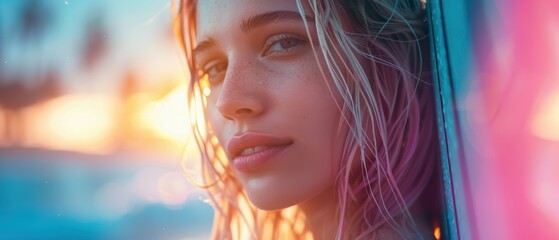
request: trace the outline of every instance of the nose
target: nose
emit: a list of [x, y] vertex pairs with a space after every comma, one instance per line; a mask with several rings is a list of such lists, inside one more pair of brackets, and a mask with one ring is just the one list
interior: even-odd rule
[[221, 90], [217, 99], [216, 106], [221, 115], [226, 119], [238, 122], [244, 120], [255, 117], [263, 113], [265, 109], [265, 91], [258, 82], [255, 66], [253, 66], [249, 63], [237, 63], [229, 62], [229, 65], [226, 71], [225, 79], [223, 81]]

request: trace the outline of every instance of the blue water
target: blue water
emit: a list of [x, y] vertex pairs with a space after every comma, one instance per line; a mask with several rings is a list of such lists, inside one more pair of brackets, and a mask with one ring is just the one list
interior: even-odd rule
[[[100, 156], [42, 150], [12, 150], [0, 149], [0, 239], [208, 239], [213, 215], [210, 205], [201, 200], [205, 196], [199, 192], [192, 192], [186, 201], [179, 205], [170, 205], [160, 201], [147, 201], [139, 196], [133, 188], [139, 172], [150, 168], [154, 174], [177, 171], [181, 171], [179, 165], [171, 161], [154, 161], [146, 157], [123, 154]], [[114, 193], [105, 189], [118, 189]], [[147, 181], [146, 189], [150, 188]]]

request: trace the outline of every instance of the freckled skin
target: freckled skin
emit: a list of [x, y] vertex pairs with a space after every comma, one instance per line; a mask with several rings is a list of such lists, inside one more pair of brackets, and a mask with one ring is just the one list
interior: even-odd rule
[[[240, 28], [241, 22], [254, 15], [272, 11], [283, 10], [298, 12], [295, 2], [282, 0], [272, 1], [248, 0], [239, 1], [205, 0], [198, 3], [197, 42], [211, 37], [217, 43], [204, 58], [211, 59], [216, 56], [227, 60], [227, 68], [222, 81], [213, 88], [208, 100], [209, 121], [221, 145], [225, 146], [233, 135], [249, 131], [290, 138], [293, 142], [282, 155], [256, 171], [250, 172], [235, 172], [253, 204], [259, 208], [267, 210], [280, 209], [299, 204], [315, 204], [322, 202], [325, 193], [330, 193], [334, 185], [335, 178], [347, 129], [339, 129], [340, 113], [335, 103], [336, 99], [330, 94], [324, 77], [321, 73], [310, 43], [303, 44], [287, 57], [274, 57], [262, 56], [264, 41], [275, 34], [292, 33], [307, 38], [303, 22], [294, 21], [270, 24], [256, 28], [245, 33]], [[337, 198], [334, 194], [326, 197]]]

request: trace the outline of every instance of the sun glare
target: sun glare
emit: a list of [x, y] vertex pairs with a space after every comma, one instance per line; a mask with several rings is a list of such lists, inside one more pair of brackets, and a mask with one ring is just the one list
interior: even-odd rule
[[112, 151], [114, 147], [114, 139], [113, 135], [115, 128], [115, 115], [117, 104], [115, 100], [107, 96], [97, 95], [68, 95], [56, 98], [44, 103], [30, 107], [24, 110], [23, 114], [28, 122], [24, 141], [24, 145], [31, 146], [37, 146], [51, 149], [76, 151], [92, 153], [107, 153]]
[[143, 123], [143, 125], [152, 130], [160, 137], [170, 140], [181, 146], [185, 144], [187, 136], [189, 135], [188, 122], [188, 116], [186, 94], [186, 83], [177, 87], [160, 100], [148, 104], [141, 112], [139, 121]]

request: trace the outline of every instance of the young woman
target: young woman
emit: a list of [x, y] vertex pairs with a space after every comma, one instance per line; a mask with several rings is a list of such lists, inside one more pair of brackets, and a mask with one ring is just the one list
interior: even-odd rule
[[[212, 0], [182, 0], [178, 6], [175, 26], [186, 56], [191, 76], [188, 96], [194, 121], [193, 128], [202, 156], [203, 185], [215, 207], [213, 239], [432, 239], [433, 215], [422, 199], [433, 175], [437, 160], [435, 116], [430, 81], [425, 71], [429, 62], [426, 56], [424, 6], [419, 0], [242, 0], [234, 1]], [[199, 112], [204, 112], [204, 116], [195, 116]]]

